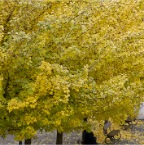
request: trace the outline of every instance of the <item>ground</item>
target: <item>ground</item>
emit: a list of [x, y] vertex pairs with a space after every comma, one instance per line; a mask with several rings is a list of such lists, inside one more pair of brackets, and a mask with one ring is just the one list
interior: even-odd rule
[[[55, 144], [56, 142], [56, 131], [52, 132], [47, 132], [49, 133], [42, 132], [38, 132], [37, 137], [36, 139], [32, 139], [32, 145], [42, 145], [51, 144]], [[76, 144], [78, 139], [81, 138], [81, 132], [71, 132], [73, 133], [64, 134], [64, 144]], [[6, 139], [0, 138], [0, 145], [18, 145], [18, 141], [14, 141], [13, 138], [13, 136], [9, 135]]]
[[[144, 144], [144, 121], [138, 121], [137, 125], [134, 126], [133, 129], [121, 130], [121, 137], [122, 135], [120, 142], [117, 143], [120, 144]], [[56, 133], [55, 131], [53, 132], [44, 133], [46, 132], [40, 132], [37, 134], [37, 138], [32, 140], [32, 145], [42, 145], [51, 144], [55, 144], [56, 140]], [[77, 144], [77, 140], [81, 138], [81, 132], [71, 132], [73, 133], [64, 134], [64, 144]], [[13, 136], [11, 136], [9, 135], [6, 139], [0, 138], [0, 145], [7, 145], [16, 144], [18, 145], [18, 142], [13, 140]], [[101, 141], [100, 144], [104, 143], [101, 139]]]

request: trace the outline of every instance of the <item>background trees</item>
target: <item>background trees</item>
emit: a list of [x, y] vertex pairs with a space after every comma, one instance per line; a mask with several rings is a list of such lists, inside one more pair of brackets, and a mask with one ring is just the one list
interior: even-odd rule
[[91, 122], [84, 123], [82, 118], [89, 118], [92, 120], [104, 120], [110, 118], [117, 122], [121, 122], [129, 115], [134, 115], [137, 111], [139, 104], [143, 99], [143, 77], [144, 71], [143, 61], [144, 57], [143, 50], [143, 25], [143, 1], [133, 1], [135, 0], [126, 1], [120, 0], [116, 2], [112, 1], [103, 2], [93, 1], [58, 1], [43, 1], [1, 0], [1, 5], [0, 26], [1, 30], [0, 61], [0, 110], [2, 115], [0, 117], [0, 132], [2, 136], [8, 133], [14, 134], [17, 140], [21, 140], [31, 138], [36, 134], [37, 130], [43, 129], [47, 131], [51, 131], [55, 129], [59, 132], [66, 132], [75, 129], [85, 128], [90, 129]]

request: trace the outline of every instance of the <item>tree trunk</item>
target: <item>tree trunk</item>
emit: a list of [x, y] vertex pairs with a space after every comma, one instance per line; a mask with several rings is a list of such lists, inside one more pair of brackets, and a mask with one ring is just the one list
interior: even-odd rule
[[[98, 144], [97, 141], [97, 139], [94, 135], [92, 131], [90, 132], [85, 131], [87, 130], [83, 130], [82, 135], [82, 144]], [[88, 123], [87, 122], [87, 118], [84, 118], [84, 122]]]
[[31, 139], [26, 139], [25, 141], [25, 145], [31, 145]]
[[19, 141], [19, 145], [22, 145], [22, 141]]
[[57, 130], [57, 135], [56, 144], [59, 145], [57, 144], [62, 144], [63, 138], [63, 133], [59, 133]]

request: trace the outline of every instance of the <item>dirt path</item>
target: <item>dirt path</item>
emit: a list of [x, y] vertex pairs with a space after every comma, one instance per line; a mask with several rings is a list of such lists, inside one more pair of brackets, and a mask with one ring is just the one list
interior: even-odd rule
[[[52, 132], [47, 132], [49, 133], [44, 132], [40, 132], [37, 134], [37, 138], [36, 139], [32, 139], [32, 145], [38, 145], [55, 144], [56, 142], [56, 131]], [[71, 132], [73, 133], [65, 134], [64, 133], [64, 137], [63, 140], [64, 144], [76, 144], [77, 141], [80, 137], [81, 139], [81, 133], [79, 132]], [[0, 138], [0, 145], [18, 145], [18, 142], [16, 141], [14, 141], [13, 136], [9, 135], [8, 134], [7, 138], [3, 139], [4, 138]]]

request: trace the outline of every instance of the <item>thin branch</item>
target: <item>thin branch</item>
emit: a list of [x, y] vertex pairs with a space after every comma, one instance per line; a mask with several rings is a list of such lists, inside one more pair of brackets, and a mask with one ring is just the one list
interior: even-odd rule
[[3, 30], [4, 34], [3, 37], [1, 41], [1, 44], [2, 46], [5, 40], [6, 35], [7, 37], [8, 29], [8, 25], [7, 25], [10, 21], [13, 13], [15, 9], [15, 6], [14, 6], [12, 11], [10, 13], [3, 26], [4, 28], [4, 32]]
[[4, 90], [5, 94], [4, 92], [4, 98], [6, 98], [8, 94], [9, 81], [10, 79], [9, 74], [8, 74], [6, 82], [6, 85]]

